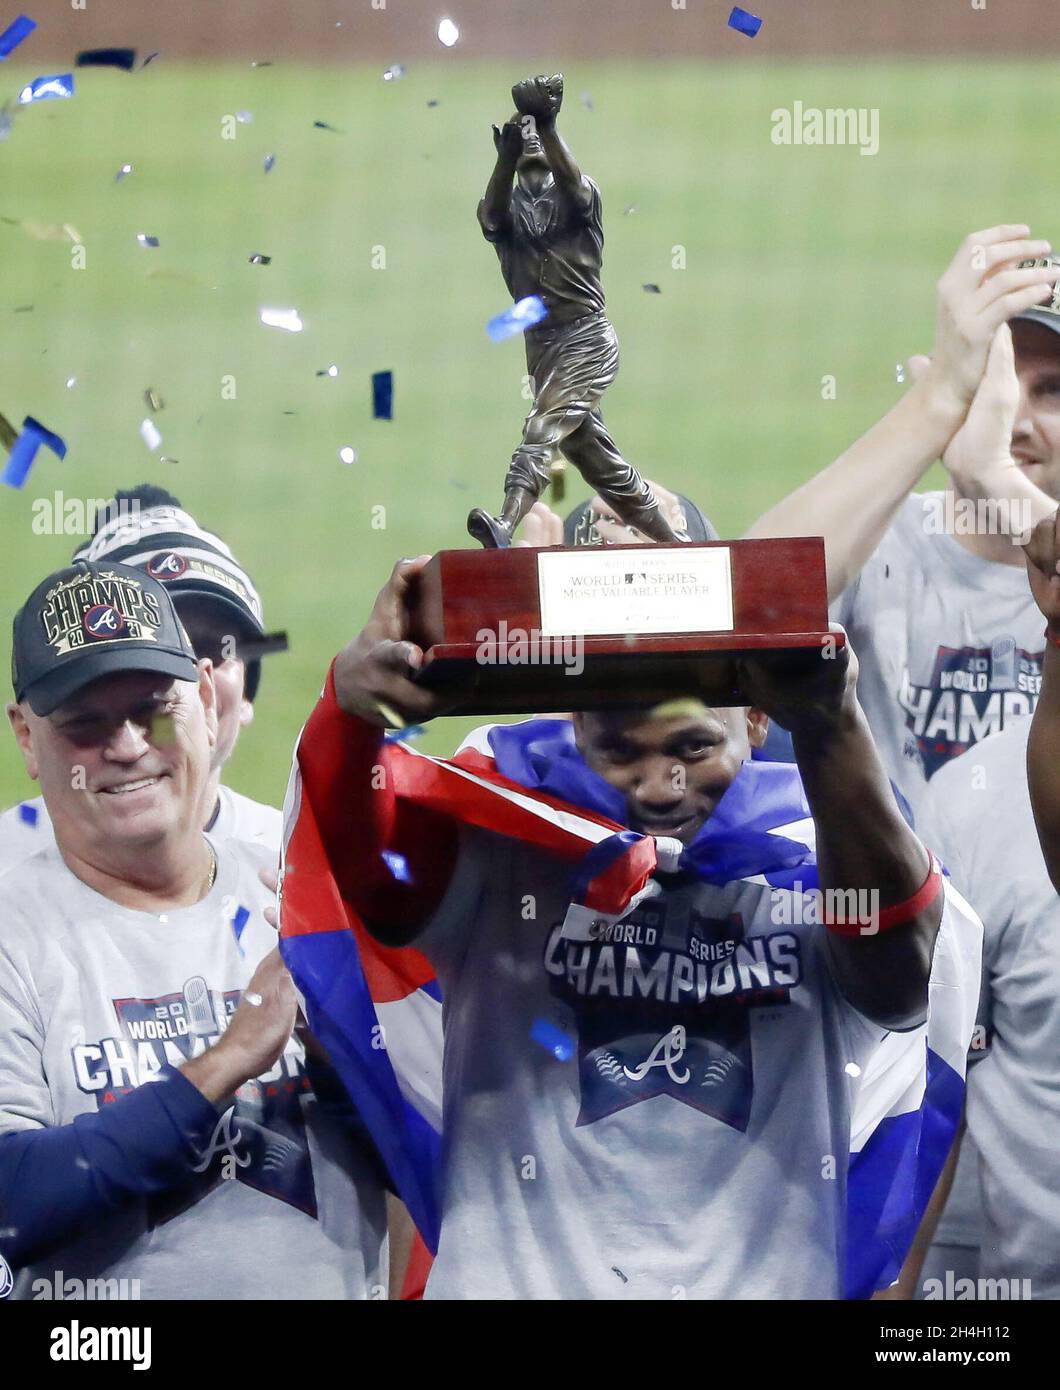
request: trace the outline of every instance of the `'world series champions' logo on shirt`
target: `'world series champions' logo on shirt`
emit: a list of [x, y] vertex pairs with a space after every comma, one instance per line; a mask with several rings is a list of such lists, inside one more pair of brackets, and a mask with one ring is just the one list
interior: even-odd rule
[[803, 976], [799, 938], [790, 930], [747, 936], [741, 917], [713, 918], [672, 897], [642, 902], [622, 921], [591, 932], [589, 941], [567, 939], [563, 924], [556, 924], [546, 941], [544, 959], [552, 993], [572, 1007], [579, 1035], [578, 1063], [581, 1104], [576, 1126], [586, 1125], [655, 1096], [665, 1095], [743, 1132], [748, 1126], [754, 1097], [750, 1010], [787, 1004]]
[[966, 751], [973, 744], [1004, 727], [1013, 719], [1033, 712], [1041, 686], [1042, 652], [1030, 653], [1017, 648], [1014, 638], [999, 637], [988, 647], [938, 648], [931, 678], [925, 686], [913, 683], [906, 669], [898, 699], [906, 713], [906, 721], [918, 749], [928, 778], [950, 759]]
[[94, 576], [77, 575], [49, 590], [40, 616], [47, 640], [58, 656], [82, 647], [90, 639], [96, 643], [109, 640], [155, 640], [161, 617], [156, 596], [144, 591], [139, 584], [110, 571]]
[[[191, 1166], [193, 1176], [177, 1188], [153, 1195], [148, 1201], [150, 1225], [162, 1224], [229, 1178], [317, 1217], [317, 1200], [302, 1100], [311, 1096], [311, 1084], [305, 1072], [303, 1047], [293, 1036], [270, 1072], [244, 1083], [235, 1094], [234, 1103], [219, 1116], [210, 1139]], [[225, 1032], [240, 1002], [240, 990], [212, 990], [203, 976], [186, 979], [181, 991], [148, 998], [120, 998], [112, 1001], [120, 1033], [93, 1041], [75, 1041], [70, 1054], [76, 1085], [83, 1094], [94, 1097], [98, 1110], [109, 1106], [134, 1089], [157, 1079], [166, 1066], [177, 1067], [213, 1046]]]

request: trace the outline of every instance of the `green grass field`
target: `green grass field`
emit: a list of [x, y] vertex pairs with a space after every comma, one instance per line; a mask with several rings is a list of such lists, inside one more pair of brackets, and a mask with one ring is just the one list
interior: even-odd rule
[[[263, 800], [281, 799], [294, 740], [334, 650], [356, 631], [396, 557], [466, 543], [464, 516], [472, 503], [495, 504], [524, 412], [522, 343], [490, 344], [483, 324], [507, 302], [493, 251], [479, 236], [474, 211], [493, 162], [489, 125], [509, 114], [510, 70], [440, 64], [385, 84], [378, 69], [169, 68], [162, 60], [142, 72], [78, 71], [76, 98], [23, 109], [0, 153], [0, 217], [76, 227], [85, 247], [85, 269], [72, 269], [72, 246], [0, 222], [1, 411], [16, 424], [31, 413], [68, 440], [66, 461], [42, 453], [22, 493], [0, 488], [0, 616], [6, 639], [14, 609], [41, 577], [64, 562], [79, 537], [32, 533], [33, 499], [105, 497], [114, 487], [156, 480], [229, 541], [262, 590], [268, 625], [290, 630], [292, 653], [267, 661], [257, 713], [228, 774], [232, 785]], [[623, 349], [622, 370], [603, 407], [620, 447], [650, 476], [697, 498], [725, 534], [735, 534], [798, 481], [825, 464], [896, 399], [895, 360], [930, 347], [935, 280], [966, 231], [1019, 219], [1056, 237], [1051, 111], [1056, 65], [886, 63], [865, 67], [568, 65], [563, 133], [605, 195], [605, 289]], [[879, 107], [880, 153], [864, 158], [855, 147], [774, 147], [769, 113], [798, 99], [810, 107]], [[12, 740], [0, 742], [0, 805], [30, 792]], [[162, 394], [163, 465], [138, 435], [148, 386]], [[394, 421], [371, 420], [369, 374], [388, 367], [395, 372]], [[258, 323], [260, 306], [298, 307], [306, 330], [294, 336]], [[419, 746], [446, 752], [466, 725], [443, 720]], [[0, 73], [10, 94], [36, 73], [8, 62]], [[222, 119], [245, 109], [255, 118], [223, 140]], [[823, 375], [837, 377], [836, 400], [821, 400]], [[687, 269], [670, 268], [676, 245], [686, 248]], [[156, 251], [138, 246], [141, 231], [161, 238]], [[336, 455], [348, 443], [360, 457], [348, 467]], [[371, 268], [375, 246], [385, 247], [386, 269]], [[372, 529], [372, 508], [382, 505], [387, 527]], [[273, 256], [267, 268], [247, 263], [255, 251]], [[222, 398], [223, 377], [235, 378], [235, 399]], [[336, 362], [336, 380], [314, 374]], [[573, 477], [570, 502], [586, 494]]]

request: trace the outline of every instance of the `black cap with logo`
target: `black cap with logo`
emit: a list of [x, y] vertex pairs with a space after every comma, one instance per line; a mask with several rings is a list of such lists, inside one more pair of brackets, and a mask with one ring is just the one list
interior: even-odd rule
[[14, 618], [11, 678], [16, 700], [26, 700], [35, 714], [46, 717], [86, 684], [116, 672], [144, 671], [190, 681], [198, 681], [195, 653], [164, 586], [140, 570], [112, 562], [94, 563], [83, 561], [51, 575], [38, 585]]

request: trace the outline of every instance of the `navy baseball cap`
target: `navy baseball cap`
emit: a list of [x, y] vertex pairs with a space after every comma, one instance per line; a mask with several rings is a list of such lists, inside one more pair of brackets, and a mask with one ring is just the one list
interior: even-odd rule
[[[564, 521], [564, 546], [600, 545], [604, 543], [597, 529], [594, 518], [590, 510], [590, 501], [586, 501], [570, 513]], [[717, 530], [696, 504], [684, 496], [677, 494], [685, 516], [687, 534], [692, 542], [715, 541], [721, 539]]]
[[1057, 273], [1057, 282], [1053, 287], [1053, 293], [1050, 301], [1044, 304], [1035, 305], [1015, 316], [1009, 323], [1024, 322], [1032, 322], [1048, 328], [1060, 335], [1060, 256], [1054, 253], [1046, 257], [1023, 261], [1018, 264], [1018, 269], [1033, 268], [1040, 266], [1055, 265]]
[[145, 671], [197, 683], [199, 676], [195, 653], [164, 586], [143, 572], [118, 563], [81, 562], [51, 575], [39, 584], [16, 615], [13, 624], [12, 679], [16, 701], [27, 701], [34, 713], [45, 718], [89, 682], [118, 672]]

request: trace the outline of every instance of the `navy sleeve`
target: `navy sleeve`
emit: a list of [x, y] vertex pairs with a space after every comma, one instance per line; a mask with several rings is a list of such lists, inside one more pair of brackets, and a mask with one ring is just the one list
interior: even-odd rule
[[0, 1251], [13, 1267], [24, 1267], [71, 1240], [103, 1214], [139, 1197], [176, 1187], [191, 1176], [200, 1151], [208, 1145], [220, 1112], [177, 1069], [166, 1067], [157, 1078], [95, 1112], [81, 1115], [68, 1125], [13, 1131], [0, 1135]]

